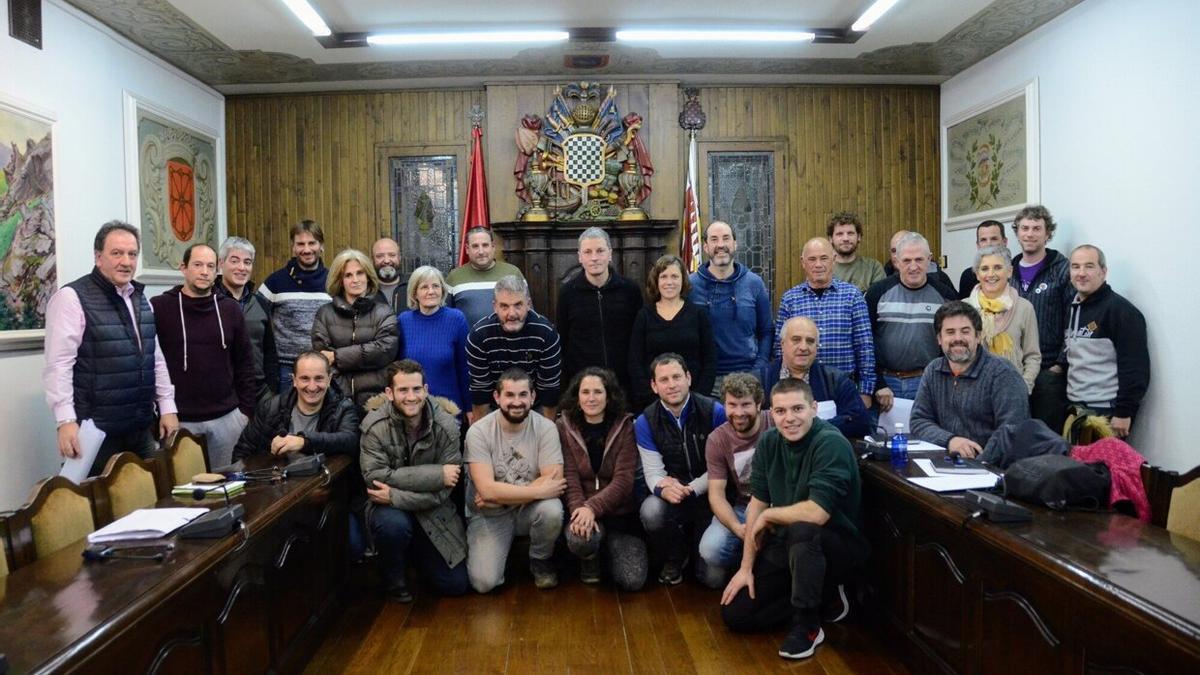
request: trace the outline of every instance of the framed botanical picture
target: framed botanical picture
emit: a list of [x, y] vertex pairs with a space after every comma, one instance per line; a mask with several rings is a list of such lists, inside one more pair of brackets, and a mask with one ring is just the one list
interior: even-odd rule
[[55, 121], [51, 114], [0, 94], [0, 351], [42, 348], [43, 343], [47, 302], [57, 288], [56, 244], [54, 198], [53, 126]]
[[1039, 202], [1039, 169], [1038, 92], [1036, 79], [1019, 88], [1005, 92], [946, 121], [941, 128], [943, 221], [948, 230], [974, 228], [981, 220], [992, 219], [1007, 223], [1022, 207]]
[[180, 284], [183, 278], [179, 268], [184, 250], [194, 243], [207, 243], [215, 250], [219, 245], [221, 207], [224, 197], [222, 178], [223, 151], [219, 132], [182, 115], [125, 92], [127, 206], [130, 222], [139, 228], [142, 236], [138, 278], [141, 282], [161, 284]]

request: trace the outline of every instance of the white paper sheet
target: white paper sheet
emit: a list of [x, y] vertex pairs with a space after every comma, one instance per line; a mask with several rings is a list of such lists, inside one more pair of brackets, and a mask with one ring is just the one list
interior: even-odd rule
[[[894, 432], [896, 422], [903, 423], [905, 432], [911, 434], [910, 423], [911, 412], [914, 401], [910, 399], [898, 398], [894, 398], [893, 407], [888, 411], [880, 414], [878, 422], [878, 426], [884, 430], [890, 437]], [[910, 451], [912, 440], [910, 437]]]
[[940, 475], [932, 477], [908, 477], [909, 481], [921, 487], [937, 492], [961, 491], [975, 489], [985, 489], [994, 487], [1000, 475], [988, 473], [990, 474], [963, 474]]
[[164, 508], [160, 509], [139, 509], [88, 535], [88, 543], [106, 543], [116, 541], [161, 538], [208, 512], [208, 508]]
[[74, 458], [66, 458], [60, 470], [60, 475], [64, 476], [77, 484], [87, 478], [90, 469], [106, 436], [105, 432], [99, 429], [91, 419], [85, 419], [79, 426], [78, 436], [79, 456]]
[[833, 419], [837, 414], [836, 403], [830, 399], [825, 401], [819, 401], [817, 407], [817, 414], [820, 419], [826, 420]]

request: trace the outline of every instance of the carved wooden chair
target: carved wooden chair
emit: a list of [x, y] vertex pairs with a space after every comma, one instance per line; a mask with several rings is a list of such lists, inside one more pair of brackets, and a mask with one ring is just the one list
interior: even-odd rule
[[65, 477], [55, 476], [41, 481], [32, 489], [30, 500], [7, 517], [8, 532], [12, 548], [14, 569], [51, 554], [82, 539], [96, 529], [91, 496], [89, 486], [77, 485]]
[[1200, 476], [1200, 465], [1183, 474], [1144, 463], [1141, 470], [1143, 482], [1151, 508], [1152, 522], [1174, 532], [1200, 541]]
[[190, 482], [195, 475], [209, 471], [207, 456], [207, 440], [205, 434], [195, 435], [184, 429], [180, 429], [171, 443], [166, 449], [165, 453], [170, 477], [170, 482], [172, 486]]
[[138, 509], [153, 508], [156, 502], [170, 493], [169, 479], [163, 469], [164, 457], [156, 456], [143, 460], [133, 453], [123, 451], [110, 458], [101, 474], [93, 480], [93, 494], [97, 526], [102, 527]]

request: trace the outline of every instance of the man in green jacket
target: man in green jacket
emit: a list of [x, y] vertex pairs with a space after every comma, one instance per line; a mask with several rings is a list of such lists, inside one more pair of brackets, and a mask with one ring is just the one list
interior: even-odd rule
[[389, 597], [399, 602], [412, 602], [406, 583], [406, 566], [410, 555], [438, 594], [461, 595], [467, 591], [466, 536], [462, 522], [455, 512], [450, 493], [460, 478], [462, 457], [459, 427], [454, 416], [429, 398], [423, 370], [419, 363], [407, 359], [392, 363], [386, 371], [388, 385], [383, 392], [389, 402], [368, 414], [362, 423], [361, 466], [370, 502], [366, 519], [379, 551], [381, 568]]
[[776, 427], [763, 433], [758, 442], [751, 473], [751, 501], [746, 513], [742, 566], [728, 584], [721, 598], [723, 619], [731, 631], [760, 631], [787, 623], [791, 628], [777, 653], [786, 659], [810, 658], [824, 638], [821, 621], [840, 621], [849, 611], [842, 584], [865, 562], [869, 549], [859, 524], [861, 485], [855, 457], [847, 440], [834, 426], [816, 417], [817, 407], [808, 383], [789, 377], [774, 386], [771, 393], [771, 414]]

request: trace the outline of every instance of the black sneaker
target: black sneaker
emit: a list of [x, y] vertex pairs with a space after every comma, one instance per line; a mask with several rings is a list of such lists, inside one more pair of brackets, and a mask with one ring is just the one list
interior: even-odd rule
[[387, 597], [391, 600], [395, 602], [407, 604], [413, 602], [413, 597], [411, 593], [404, 582], [390, 587], [387, 591]]
[[542, 590], [550, 589], [558, 586], [558, 577], [552, 561], [535, 559], [530, 558], [530, 570], [534, 580], [535, 587]]
[[821, 609], [821, 618], [824, 623], [836, 623], [842, 620], [849, 614], [850, 606], [845, 591], [844, 585], [838, 584], [834, 594], [824, 605]]
[[824, 641], [824, 632], [819, 626], [811, 629], [799, 624], [791, 629], [781, 645], [778, 652], [779, 656], [789, 659], [802, 659], [810, 657], [815, 653], [815, 648]]
[[580, 572], [579, 577], [581, 582], [585, 584], [597, 584], [601, 582], [602, 577], [600, 559], [598, 555], [580, 560]]
[[667, 561], [663, 566], [658, 577], [658, 581], [663, 585], [672, 586], [680, 584], [683, 580], [683, 573], [682, 569], [686, 563], [682, 564], [674, 561]]

